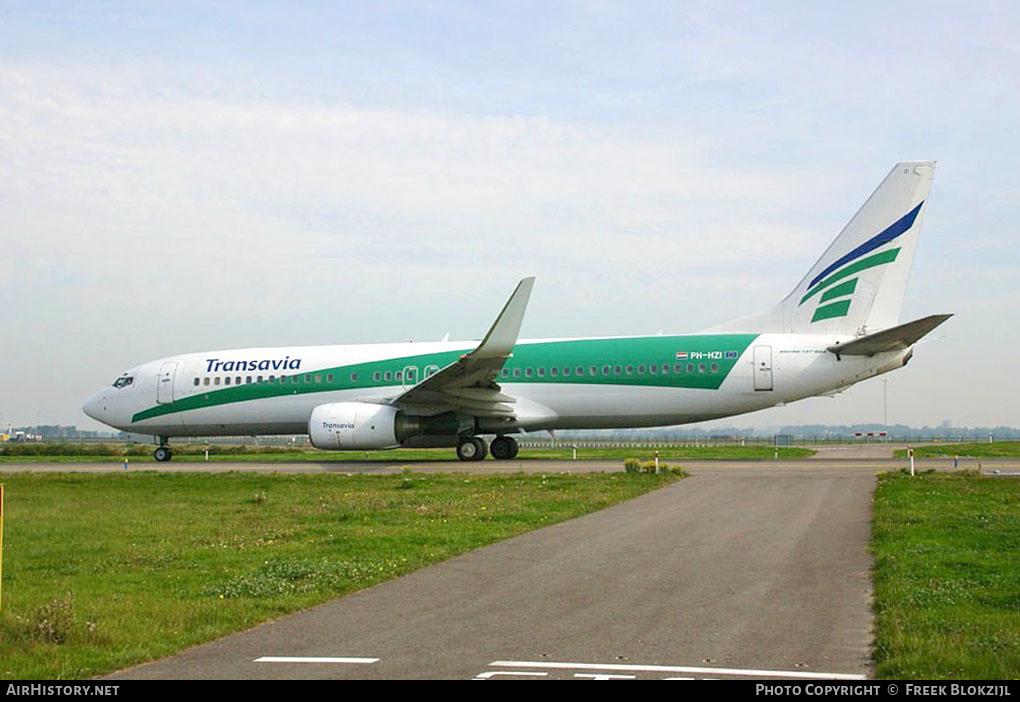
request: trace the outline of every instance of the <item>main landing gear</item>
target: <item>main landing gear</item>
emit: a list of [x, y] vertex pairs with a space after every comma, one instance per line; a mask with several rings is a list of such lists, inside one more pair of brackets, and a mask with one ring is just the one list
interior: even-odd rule
[[465, 461], [479, 461], [484, 459], [488, 451], [487, 445], [483, 439], [476, 437], [462, 437], [457, 447], [457, 455], [460, 460]]
[[169, 438], [165, 436], [159, 436], [160, 443], [154, 452], [154, 457], [157, 462], [166, 462], [171, 460], [172, 456], [172, 451], [169, 445]]
[[517, 457], [519, 448], [515, 438], [504, 436], [497, 436], [488, 447], [483, 439], [476, 437], [463, 437], [457, 447], [457, 457], [463, 461], [476, 461], [483, 460], [489, 451], [496, 460], [508, 460]]
[[514, 438], [506, 436], [498, 436], [490, 443], [490, 451], [493, 457], [498, 460], [509, 460], [514, 458], [518, 455], [519, 447], [517, 442]]

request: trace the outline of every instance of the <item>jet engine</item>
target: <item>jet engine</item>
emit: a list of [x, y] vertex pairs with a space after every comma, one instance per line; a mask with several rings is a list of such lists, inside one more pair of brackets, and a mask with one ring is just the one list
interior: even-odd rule
[[399, 446], [406, 434], [401, 422], [402, 414], [397, 408], [388, 405], [357, 402], [340, 402], [320, 405], [312, 411], [309, 421], [309, 435], [312, 445], [319, 449], [336, 450], [358, 450], [391, 448]]

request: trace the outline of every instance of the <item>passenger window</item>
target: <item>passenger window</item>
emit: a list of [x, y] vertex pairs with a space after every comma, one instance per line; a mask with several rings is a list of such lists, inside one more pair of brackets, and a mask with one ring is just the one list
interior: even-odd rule
[[221, 379], [218, 375], [214, 380], [214, 385], [219, 386], [221, 382]]
[[653, 364], [649, 366], [649, 372], [652, 374], [657, 374], [658, 372], [658, 366]]
[[530, 366], [525, 369], [525, 376], [530, 378], [533, 374], [533, 370]]
[[259, 375], [256, 379], [256, 382], [260, 384], [263, 382], [263, 376]]
[[373, 380], [377, 382], [381, 380], [381, 376], [380, 372], [377, 371], [373, 373]]
[[705, 364], [699, 364], [698, 367], [698, 372], [701, 373], [705, 373], [706, 369], [706, 368]]
[[242, 378], [241, 376], [237, 376], [235, 379], [235, 385], [239, 385], [242, 384]]
[[200, 384], [200, 379], [196, 377], [195, 379], [194, 377], [194, 385], [197, 386]]
[[400, 381], [403, 379], [403, 371], [395, 371], [394, 376], [395, 380]]
[[674, 372], [678, 374], [684, 373], [683, 372], [683, 364], [675, 364], [674, 367]]
[[505, 378], [509, 377], [509, 370], [505, 368], [501, 370], [501, 377]]
[[318, 384], [322, 382], [322, 375], [317, 373], [314, 377], [314, 382]]
[[559, 374], [559, 369], [556, 367], [552, 367], [551, 366], [550, 371], [551, 376], [558, 376]]
[[520, 378], [521, 376], [521, 370], [520, 368], [517, 368], [513, 369], [513, 377], [516, 378]]
[[538, 377], [544, 377], [545, 375], [545, 368], [539, 368], [537, 369], [537, 373]]
[[686, 368], [686, 372], [690, 374], [694, 372], [694, 365], [692, 364], [687, 364]]
[[610, 375], [610, 366], [605, 364], [602, 368], [602, 376], [606, 376]]
[[663, 374], [669, 374], [669, 365], [667, 364], [663, 364], [661, 369]]
[[231, 377], [227, 376], [226, 378], [225, 376], [224, 383], [226, 385], [230, 385], [231, 383]]
[[252, 376], [247, 376], [246, 379], [246, 384], [251, 384], [252, 382]]
[[713, 373], [717, 373], [719, 369], [719, 367], [717, 363], [712, 363], [710, 367], [710, 371]]
[[646, 369], [644, 365], [638, 365], [637, 370], [638, 374], [642, 374], [641, 375], [645, 374], [646, 370]]
[[634, 371], [634, 366], [632, 365], [627, 365], [626, 368], [626, 374], [628, 375], [632, 375]]
[[309, 374], [308, 374], [304, 376], [304, 379], [305, 383], [311, 383], [312, 381], [312, 376]]
[[393, 377], [393, 375], [392, 371], [386, 371], [383, 376], [385, 381], [391, 381]]
[[619, 365], [615, 365], [613, 369], [615, 375], [620, 375], [622, 372], [622, 367]]

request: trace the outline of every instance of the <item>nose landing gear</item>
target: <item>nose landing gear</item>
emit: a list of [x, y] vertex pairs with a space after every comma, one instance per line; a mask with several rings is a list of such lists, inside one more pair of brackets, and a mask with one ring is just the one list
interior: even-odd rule
[[153, 455], [157, 462], [166, 462], [171, 460], [172, 456], [172, 451], [169, 445], [169, 438], [164, 436], [159, 436], [160, 444], [155, 450]]

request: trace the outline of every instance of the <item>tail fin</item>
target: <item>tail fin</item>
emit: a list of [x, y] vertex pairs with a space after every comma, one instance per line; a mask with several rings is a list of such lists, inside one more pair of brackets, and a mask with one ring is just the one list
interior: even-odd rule
[[934, 162], [905, 162], [896, 165], [794, 290], [772, 310], [717, 327], [713, 331], [742, 331], [849, 334], [870, 334], [898, 324], [925, 206], [934, 172]]

